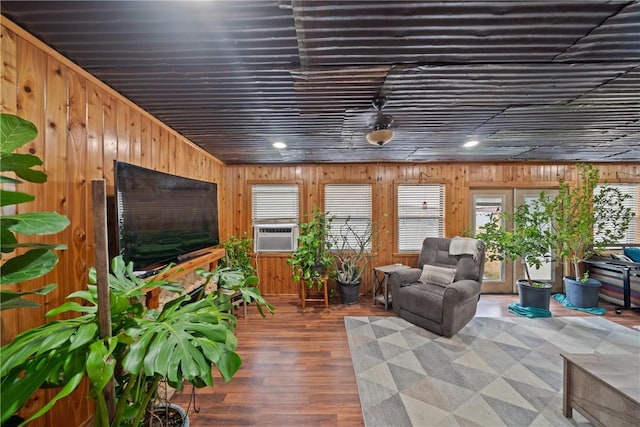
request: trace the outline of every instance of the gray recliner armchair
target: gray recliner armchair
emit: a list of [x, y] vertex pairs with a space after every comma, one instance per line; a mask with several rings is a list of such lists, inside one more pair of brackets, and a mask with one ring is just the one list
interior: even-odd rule
[[[484, 270], [485, 256], [485, 243], [474, 239], [425, 238], [417, 267], [395, 270], [389, 277], [392, 293], [392, 305], [395, 312], [406, 320], [442, 336], [452, 337], [474, 317], [479, 299]], [[456, 240], [452, 248], [452, 240]]]

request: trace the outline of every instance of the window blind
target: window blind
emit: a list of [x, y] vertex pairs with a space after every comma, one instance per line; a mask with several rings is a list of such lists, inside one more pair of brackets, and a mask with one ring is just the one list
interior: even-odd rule
[[[357, 232], [363, 233], [370, 224], [372, 217], [372, 189], [370, 184], [326, 184], [324, 187], [324, 196], [325, 210], [329, 216], [333, 218], [330, 231], [331, 236], [335, 239], [338, 245], [346, 244], [355, 246], [355, 242], [343, 242], [340, 236], [340, 227], [344, 224], [346, 219], [350, 218], [349, 223], [354, 229]], [[366, 249], [371, 249], [370, 243]]]
[[444, 184], [402, 184], [397, 186], [397, 203], [398, 221], [397, 225], [398, 245], [398, 251], [420, 251], [424, 237], [444, 237]]
[[297, 184], [254, 184], [252, 187], [252, 221], [254, 224], [277, 223], [290, 223], [297, 224], [299, 213], [299, 189]]

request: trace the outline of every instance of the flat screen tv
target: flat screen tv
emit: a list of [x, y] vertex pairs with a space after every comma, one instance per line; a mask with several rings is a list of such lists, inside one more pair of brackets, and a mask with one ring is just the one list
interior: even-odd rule
[[217, 184], [160, 172], [120, 161], [115, 161], [115, 194], [118, 235], [118, 252], [127, 263], [132, 261], [136, 270], [152, 270], [171, 262], [178, 262], [187, 258], [191, 253], [219, 243], [217, 196]]

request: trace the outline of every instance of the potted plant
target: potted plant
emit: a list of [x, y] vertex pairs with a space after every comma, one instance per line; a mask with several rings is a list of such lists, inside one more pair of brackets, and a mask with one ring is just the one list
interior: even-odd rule
[[357, 224], [352, 221], [351, 217], [347, 217], [339, 227], [334, 227], [334, 232], [329, 236], [332, 243], [332, 251], [334, 258], [334, 268], [336, 280], [343, 303], [349, 305], [357, 303], [359, 299], [362, 278], [362, 274], [370, 263], [371, 255], [371, 248], [373, 241], [373, 229], [372, 224], [369, 220], [364, 224]]
[[330, 275], [330, 269], [334, 261], [331, 251], [331, 243], [327, 239], [331, 225], [332, 218], [325, 213], [316, 208], [313, 213], [311, 219], [307, 222], [300, 223], [300, 232], [298, 240], [298, 247], [287, 260], [287, 265], [291, 265], [294, 280], [298, 282], [304, 282], [303, 286], [310, 288], [314, 287], [321, 291], [326, 276]]
[[[112, 336], [102, 339], [98, 336], [97, 291], [95, 284], [95, 269], [90, 271], [91, 284], [84, 290], [72, 293], [68, 298], [81, 301], [69, 301], [47, 313], [48, 318], [65, 313], [79, 316], [50, 322], [22, 333], [2, 349], [3, 359], [0, 371], [2, 400], [1, 421], [6, 421], [41, 385], [50, 384], [59, 387], [59, 393], [24, 424], [44, 414], [60, 399], [75, 390], [85, 376], [90, 380], [90, 394], [96, 401], [95, 426], [141, 425], [151, 415], [159, 384], [163, 381], [180, 390], [184, 381], [189, 381], [196, 387], [213, 386], [212, 367], [216, 367], [228, 382], [240, 366], [241, 360], [235, 351], [237, 340], [234, 333], [236, 320], [232, 313], [228, 297], [221, 291], [199, 296], [195, 301], [189, 301], [189, 295], [185, 294], [169, 302], [160, 310], [146, 309], [143, 303], [147, 290], [158, 287], [175, 292], [182, 290], [179, 284], [153, 279], [146, 281], [135, 276], [132, 263], [125, 265], [120, 256], [112, 261], [109, 279]], [[242, 291], [246, 277], [238, 270], [219, 267], [205, 277]], [[108, 403], [103, 394], [104, 389], [111, 379], [115, 379], [115, 412], [109, 415]], [[256, 288], [246, 287], [246, 296], [273, 311], [273, 307], [266, 303]]]
[[574, 273], [564, 278], [567, 300], [573, 305], [579, 307], [595, 307], [598, 303], [600, 282], [588, 277], [588, 273], [581, 274], [580, 266], [581, 262], [606, 246], [615, 243], [623, 238], [631, 220], [635, 214], [632, 209], [624, 206], [624, 201], [631, 196], [622, 193], [616, 187], [606, 186], [598, 187], [599, 177], [599, 170], [592, 165], [577, 164], [579, 178], [577, 187], [573, 188], [563, 179], [559, 179], [559, 193], [555, 198], [547, 195], [541, 200], [551, 219], [551, 226], [547, 231], [554, 253], [568, 261]]
[[[480, 232], [476, 234], [476, 238], [484, 241], [487, 247], [487, 256], [491, 261], [509, 259], [513, 261], [520, 259], [523, 265], [526, 277], [517, 281], [520, 299], [520, 305], [524, 307], [534, 307], [548, 310], [549, 306], [552, 284], [533, 280], [532, 281], [529, 266], [540, 268], [544, 259], [549, 255], [548, 229], [549, 225], [549, 217], [542, 207], [541, 202], [542, 195], [532, 205], [526, 204], [519, 205], [512, 214], [503, 212], [491, 214], [488, 223], [480, 227]], [[513, 223], [512, 231], [505, 228], [508, 223]]]
[[246, 277], [252, 277], [256, 276], [256, 270], [251, 263], [251, 256], [252, 240], [245, 231], [241, 236], [232, 235], [229, 238], [222, 242], [221, 246], [225, 249], [225, 257], [220, 260], [220, 265], [227, 267], [240, 269]]

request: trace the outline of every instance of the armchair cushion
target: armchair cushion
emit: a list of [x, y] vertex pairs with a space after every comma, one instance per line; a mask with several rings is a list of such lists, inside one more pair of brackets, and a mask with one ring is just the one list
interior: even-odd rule
[[453, 283], [456, 272], [456, 268], [449, 268], [436, 266], [425, 264], [421, 275], [419, 281], [426, 284], [433, 284], [441, 286], [445, 286], [449, 285]]

